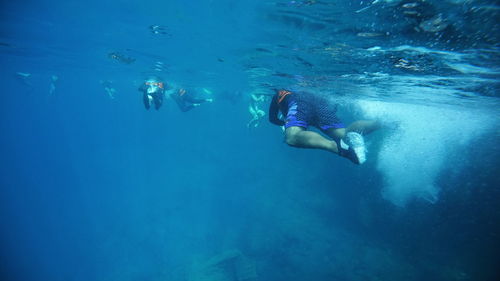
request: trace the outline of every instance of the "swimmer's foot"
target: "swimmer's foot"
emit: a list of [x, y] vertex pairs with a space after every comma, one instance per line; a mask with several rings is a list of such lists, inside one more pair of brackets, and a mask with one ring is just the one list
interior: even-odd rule
[[346, 133], [345, 142], [342, 138], [339, 143], [339, 155], [343, 157], [347, 158], [356, 164], [363, 164], [366, 160], [366, 150], [363, 138], [361, 134], [353, 132]]

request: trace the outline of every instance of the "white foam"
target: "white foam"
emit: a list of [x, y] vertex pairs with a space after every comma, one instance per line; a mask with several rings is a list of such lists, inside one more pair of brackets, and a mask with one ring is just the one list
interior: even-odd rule
[[389, 136], [384, 139], [384, 143], [378, 154], [377, 169], [383, 174], [385, 183], [383, 190], [383, 197], [400, 206], [404, 206], [408, 201], [417, 198], [432, 202], [437, 202], [440, 189], [436, 181], [442, 170], [446, 165], [451, 165], [455, 169], [459, 169], [459, 163], [448, 163], [450, 156], [460, 152], [476, 137], [481, 133], [485, 133], [492, 127], [493, 121], [489, 115], [478, 112], [468, 112], [461, 108], [444, 108], [433, 106], [413, 104], [393, 103], [378, 101], [361, 100], [357, 103], [367, 118], [379, 119], [384, 122], [396, 125]]
[[475, 73], [482, 74], [498, 74], [498, 69], [492, 69], [484, 67], [476, 66], [473, 64], [478, 60], [477, 53], [487, 53], [493, 50], [479, 50], [460, 52], [445, 51], [441, 50], [431, 49], [419, 46], [402, 45], [391, 48], [383, 48], [379, 46], [374, 46], [365, 50], [371, 53], [378, 52], [384, 53], [385, 52], [404, 52], [417, 55], [421, 54], [425, 55], [429, 54], [432, 55], [439, 56], [443, 62], [451, 68], [462, 73], [467, 74]]
[[418, 46], [404, 45], [400, 45], [402, 46], [398, 46], [390, 48], [384, 48], [377, 46], [365, 49], [370, 52], [409, 52], [417, 54], [429, 54], [440, 55], [444, 57], [449, 60], [455, 61], [459, 61], [463, 59], [463, 58], [467, 56], [465, 53], [460, 53], [456, 52], [439, 50], [435, 49], [431, 49], [426, 47]]
[[464, 63], [455, 63], [447, 62], [446, 65], [455, 70], [465, 74], [499, 74], [499, 72], [493, 70], [488, 68], [475, 66], [470, 64]]

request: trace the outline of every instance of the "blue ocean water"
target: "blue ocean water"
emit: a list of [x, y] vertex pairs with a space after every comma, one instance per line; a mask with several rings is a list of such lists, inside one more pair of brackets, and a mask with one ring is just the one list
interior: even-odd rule
[[[500, 242], [499, 138], [499, 33], [500, 4], [494, 0], [257, 1], [246, 0], [140, 1], [87, 1], [25, 0], [0, 3], [0, 53], [2, 93], [0, 108], [0, 280], [48, 280], [299, 281], [497, 280]], [[284, 144], [282, 129], [267, 122], [267, 114], [254, 128], [249, 111], [251, 95], [268, 94], [280, 86], [326, 94], [339, 106], [338, 114], [346, 124], [358, 119], [378, 119], [384, 128], [367, 136], [368, 161], [360, 167], [329, 152], [292, 148]], [[214, 100], [183, 114], [168, 97], [159, 110], [145, 110], [138, 88], [151, 74], [162, 78], [168, 88], [185, 87]], [[267, 112], [268, 100], [257, 105]]]

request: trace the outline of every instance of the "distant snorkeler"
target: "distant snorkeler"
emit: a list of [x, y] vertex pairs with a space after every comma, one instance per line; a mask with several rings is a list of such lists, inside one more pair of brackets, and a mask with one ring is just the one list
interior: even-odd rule
[[150, 25], [149, 28], [152, 33], [158, 35], [171, 35], [167, 32], [167, 28], [165, 26], [157, 25]]
[[100, 84], [104, 87], [105, 92], [107, 93], [110, 99], [114, 99], [115, 97], [116, 90], [113, 86], [113, 82], [110, 80], [100, 80]]
[[32, 75], [31, 73], [21, 72], [16, 72], [16, 75], [20, 81], [22, 81], [23, 84], [30, 86], [32, 86], [31, 81], [30, 83], [30, 78]]
[[55, 75], [52, 75], [51, 77], [51, 81], [49, 91], [49, 95], [52, 96], [54, 95], [56, 88], [56, 83], [59, 79], [59, 77]]
[[177, 93], [173, 93], [169, 95], [177, 104], [179, 108], [182, 112], [186, 112], [191, 110], [196, 107], [201, 105], [202, 103], [209, 102], [213, 102], [213, 99], [209, 98], [198, 98], [194, 96], [193, 95], [193, 91], [191, 90], [187, 90], [183, 88], [179, 89]]
[[108, 54], [108, 57], [113, 60], [115, 60], [121, 63], [128, 64], [134, 63], [136, 59], [125, 55], [121, 53], [117, 52], [112, 52]]
[[154, 104], [156, 111], [162, 106], [165, 94], [165, 86], [159, 77], [152, 76], [145, 81], [139, 88], [139, 91], [143, 92], [143, 102], [146, 109], [149, 110], [152, 104]]
[[15, 72], [16, 76], [21, 83], [26, 86], [27, 86], [28, 90], [27, 93], [31, 93], [33, 91], [34, 87], [31, 81], [31, 77], [32, 75], [31, 73], [23, 72]]
[[[336, 115], [337, 105], [330, 102], [327, 97], [306, 92], [294, 92], [286, 90], [275, 90], [276, 92], [271, 102], [269, 110], [269, 119], [271, 123], [285, 127], [285, 140], [288, 145], [301, 148], [312, 148], [325, 150], [337, 154], [350, 160], [356, 164], [363, 164], [366, 160], [366, 151], [362, 134], [369, 134], [380, 127], [379, 123], [375, 121], [362, 120], [357, 121], [346, 127]], [[309, 126], [315, 126], [333, 140], [328, 139], [317, 132], [307, 130]], [[281, 120], [278, 115], [280, 111], [285, 120]]]
[[261, 119], [266, 115], [265, 111], [261, 109], [261, 105], [265, 102], [266, 102], [268, 98], [271, 95], [264, 93], [259, 92], [255, 92], [250, 95], [251, 98], [250, 103], [248, 108], [250, 115], [251, 113], [252, 119], [248, 122], [247, 127], [250, 128], [257, 128], [260, 124]]

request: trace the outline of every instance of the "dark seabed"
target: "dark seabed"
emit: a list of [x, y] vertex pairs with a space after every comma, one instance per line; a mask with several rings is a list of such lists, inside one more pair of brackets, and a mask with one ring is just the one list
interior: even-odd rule
[[[0, 3], [0, 77], [2, 84], [0, 113], [0, 281], [86, 281], [90, 280], [177, 281], [500, 281], [500, 179], [499, 116], [500, 63], [500, 2], [493, 0], [258, 1], [254, 0], [128, 1], [25, 0]], [[273, 89], [283, 87], [324, 94], [339, 105], [338, 114], [346, 124], [358, 119], [380, 119], [384, 128], [366, 137], [369, 160], [360, 167], [326, 151], [291, 148], [284, 143], [282, 129], [267, 122], [268, 97], [254, 102], [253, 96], [273, 94]], [[145, 110], [139, 87], [151, 74], [162, 78], [168, 90], [184, 87], [214, 101], [182, 113], [168, 96], [160, 110]], [[259, 120], [248, 123], [259, 109], [267, 114]]]

